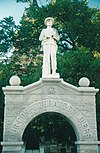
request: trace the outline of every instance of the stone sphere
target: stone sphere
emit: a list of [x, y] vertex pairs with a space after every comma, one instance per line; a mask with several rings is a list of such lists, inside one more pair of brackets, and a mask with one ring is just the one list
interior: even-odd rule
[[88, 78], [84, 77], [82, 77], [79, 81], [79, 85], [82, 87], [88, 87], [90, 84], [90, 80]]
[[9, 81], [10, 85], [13, 86], [19, 86], [21, 82], [20, 78], [17, 76], [12, 76]]

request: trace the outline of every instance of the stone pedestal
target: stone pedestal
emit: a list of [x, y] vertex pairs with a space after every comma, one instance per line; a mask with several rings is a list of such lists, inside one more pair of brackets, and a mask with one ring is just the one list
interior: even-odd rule
[[59, 73], [53, 73], [55, 74], [43, 75], [42, 78], [45, 79], [51, 79], [49, 78], [53, 79], [51, 78], [55, 79], [59, 79], [60, 77]]

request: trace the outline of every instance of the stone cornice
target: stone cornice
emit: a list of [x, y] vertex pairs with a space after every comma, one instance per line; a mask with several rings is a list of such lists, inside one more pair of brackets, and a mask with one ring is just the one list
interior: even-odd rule
[[86, 94], [90, 95], [94, 95], [100, 90], [95, 88], [96, 87], [77, 87], [66, 82], [61, 79], [49, 78], [45, 79], [41, 78], [40, 80], [36, 82], [26, 86], [25, 87], [21, 86], [7, 86], [2, 88], [5, 94], [13, 94], [11, 93], [16, 94], [24, 94], [28, 93], [37, 89], [39, 89], [43, 86], [49, 84], [57, 85], [62, 88], [66, 89], [70, 92], [74, 93], [75, 94], [88, 95]]

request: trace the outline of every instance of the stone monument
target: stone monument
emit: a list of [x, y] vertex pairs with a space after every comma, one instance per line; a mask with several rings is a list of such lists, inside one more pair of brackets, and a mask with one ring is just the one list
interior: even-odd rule
[[[54, 23], [54, 19], [51, 17], [47, 17], [49, 18], [46, 18], [44, 22], [47, 27], [48, 28], [43, 29], [41, 32], [39, 39], [42, 43], [41, 44], [43, 52], [43, 63], [42, 76], [43, 78], [52, 77], [58, 77], [59, 79], [59, 74], [56, 73], [57, 65], [56, 57], [57, 49], [57, 41], [59, 41], [59, 37], [60, 38], [58, 33], [56, 29], [54, 28], [52, 28], [52, 26]], [[52, 67], [52, 75], [50, 75], [51, 73], [51, 68], [49, 67]]]
[[[66, 117], [67, 120], [72, 127], [76, 135], [76, 140], [75, 144], [77, 147], [77, 153], [98, 153], [98, 145], [99, 143], [97, 135], [96, 109], [95, 98], [96, 93], [100, 90], [93, 87], [89, 87], [90, 83], [89, 79], [84, 77], [79, 80], [79, 86], [81, 87], [76, 87], [64, 81], [56, 75], [56, 71], [57, 67], [56, 60], [57, 44], [55, 42], [59, 40], [59, 36], [56, 30], [50, 26], [54, 23], [54, 19], [50, 17], [45, 20], [45, 24], [47, 25], [47, 29], [43, 29], [41, 33], [39, 38], [42, 42], [43, 52], [44, 50], [43, 65], [43, 71], [42, 78], [38, 81], [24, 87], [20, 85], [21, 83], [19, 76], [12, 76], [10, 80], [10, 85], [2, 88], [5, 95], [5, 102], [4, 119], [3, 142], [1, 143], [3, 147], [2, 153], [22, 153], [24, 147], [23, 146], [24, 142], [23, 141], [23, 134], [27, 126], [34, 118], [43, 113], [51, 112], [58, 113]], [[51, 56], [52, 75], [50, 71], [50, 58]]]

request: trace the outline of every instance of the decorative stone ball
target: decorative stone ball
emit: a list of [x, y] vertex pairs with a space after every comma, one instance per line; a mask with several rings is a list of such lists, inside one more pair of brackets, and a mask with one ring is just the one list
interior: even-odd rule
[[84, 77], [82, 77], [79, 81], [79, 85], [82, 87], [88, 87], [90, 84], [90, 80], [88, 78]]
[[9, 81], [10, 85], [13, 86], [19, 86], [21, 82], [20, 78], [17, 76], [12, 76]]

